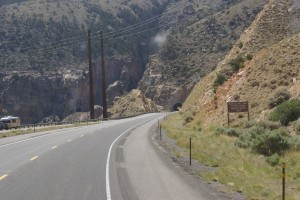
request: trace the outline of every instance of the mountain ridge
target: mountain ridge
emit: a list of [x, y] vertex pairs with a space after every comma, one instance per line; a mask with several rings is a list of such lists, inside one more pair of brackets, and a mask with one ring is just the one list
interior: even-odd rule
[[[293, 15], [294, 18], [289, 18], [292, 6], [297, 14], [300, 7], [293, 7], [293, 1], [269, 1], [253, 23], [244, 33], [227, 55], [224, 60], [220, 62], [215, 70], [198, 83], [194, 88], [183, 107], [184, 111], [195, 110], [195, 119], [199, 120], [208, 126], [214, 124], [218, 124], [227, 125], [227, 117], [226, 103], [229, 101], [249, 101], [250, 105], [251, 119], [265, 119], [264, 114], [269, 110], [268, 106], [268, 102], [280, 88], [291, 92], [293, 98], [299, 98], [298, 90], [300, 89], [299, 82], [300, 77], [298, 64], [300, 60], [297, 54], [299, 46], [297, 39], [299, 38], [299, 32], [295, 33], [293, 26], [289, 26], [289, 21], [281, 20], [282, 19], [290, 20], [299, 19], [299, 16]], [[231, 65], [231, 61], [237, 58], [239, 56], [244, 57], [244, 64], [238, 71], [234, 72]], [[215, 93], [212, 91], [218, 74], [221, 74], [228, 79], [216, 89]], [[239, 119], [237, 115], [232, 120], [238, 123], [245, 118]], [[249, 52], [254, 57], [248, 60], [246, 58]], [[283, 27], [275, 32], [278, 27]], [[271, 22], [270, 19], [277, 19]]]
[[[233, 1], [229, 4], [222, 7], [224, 8], [214, 10], [210, 15], [198, 18], [188, 23], [187, 27], [179, 27], [177, 32], [169, 33], [166, 44], [161, 48], [159, 52], [151, 57], [143, 77], [139, 84], [138, 88], [144, 92], [148, 98], [155, 100], [154, 102], [167, 108], [171, 108], [175, 103], [184, 101], [195, 84], [208, 73], [213, 70], [231, 48], [233, 43], [237, 40], [242, 32], [252, 21], [266, 1], [253, 1], [246, 0], [242, 1]], [[167, 93], [163, 96], [159, 94]], [[167, 99], [165, 96], [169, 96]]]

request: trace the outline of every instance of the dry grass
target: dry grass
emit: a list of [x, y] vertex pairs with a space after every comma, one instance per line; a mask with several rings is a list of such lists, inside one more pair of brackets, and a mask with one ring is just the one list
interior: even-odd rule
[[[292, 53], [300, 47], [299, 43], [295, 42], [300, 39], [300, 34], [293, 37], [285, 39], [279, 43], [259, 52], [252, 61], [248, 62], [244, 68], [239, 73], [239, 75], [235, 75], [228, 80], [222, 87], [220, 87], [216, 94], [215, 99], [217, 99], [217, 108], [214, 112], [212, 119], [216, 120], [222, 116], [222, 124], [226, 123], [226, 102], [234, 100], [235, 95], [239, 97], [239, 101], [248, 101], [250, 105], [251, 118], [260, 118], [263, 111], [268, 110], [268, 102], [277, 91], [283, 89], [290, 92], [294, 98], [299, 98], [299, 94], [300, 84], [300, 70], [299, 66], [300, 58], [299, 54]], [[238, 120], [236, 116], [234, 120]]]
[[[231, 187], [236, 191], [241, 191], [250, 199], [261, 199], [268, 200], [281, 199], [281, 165], [272, 167], [266, 162], [264, 157], [239, 148], [234, 145], [235, 138], [222, 135], [215, 136], [213, 127], [219, 127], [227, 124], [227, 101], [248, 101], [250, 105], [250, 117], [258, 121], [267, 117], [269, 112], [268, 102], [278, 89], [283, 89], [291, 93], [292, 98], [300, 98], [300, 67], [299, 45], [300, 34], [295, 33], [288, 20], [299, 17], [287, 12], [292, 2], [283, 0], [270, 0], [261, 13], [243, 35], [223, 61], [219, 63], [217, 69], [201, 80], [194, 88], [186, 101], [180, 114], [174, 116], [164, 124], [170, 138], [174, 138], [180, 147], [187, 148], [189, 136], [193, 134], [194, 158], [203, 163], [210, 166], [217, 166], [215, 171], [202, 174], [210, 181], [215, 180]], [[287, 199], [299, 199], [300, 193], [300, 166], [299, 162], [300, 152], [288, 152], [280, 160], [287, 163]], [[230, 73], [231, 69], [229, 62], [239, 55], [245, 57], [250, 53], [254, 57], [246, 61], [243, 68], [237, 73]], [[213, 93], [213, 83], [218, 72], [229, 76], [228, 80]], [[231, 124], [238, 127], [247, 120], [247, 114], [231, 114]], [[193, 112], [192, 121], [181, 127], [175, 124], [183, 124], [186, 114]]]
[[[188, 151], [189, 137], [192, 136], [192, 142], [193, 150], [192, 157], [200, 162], [210, 166], [215, 167], [216, 170], [210, 171], [199, 175], [204, 177], [209, 181], [216, 181], [229, 186], [232, 190], [240, 192], [246, 195], [247, 199], [255, 199], [268, 200], [281, 199], [281, 166], [279, 165], [272, 167], [266, 162], [264, 157], [254, 154], [247, 150], [239, 148], [234, 145], [235, 138], [222, 135], [218, 136], [213, 133], [214, 127], [200, 131], [196, 131], [199, 127], [188, 128], [183, 126], [184, 122], [182, 115], [177, 114], [169, 117], [167, 121], [163, 123], [163, 127], [167, 130], [168, 137], [175, 139], [177, 145]], [[300, 194], [300, 165], [298, 161], [300, 157], [300, 152], [290, 152], [281, 160], [286, 162], [287, 166], [287, 194], [286, 199], [293, 200], [297, 200]]]
[[0, 132], [0, 138], [15, 136], [19, 135], [28, 134], [36, 132], [41, 132], [55, 130], [70, 128], [75, 127], [79, 127], [84, 126], [97, 124], [93, 122], [89, 122], [88, 124], [80, 124], [64, 125], [52, 126], [42, 127], [30, 128], [19, 129], [6, 131]]

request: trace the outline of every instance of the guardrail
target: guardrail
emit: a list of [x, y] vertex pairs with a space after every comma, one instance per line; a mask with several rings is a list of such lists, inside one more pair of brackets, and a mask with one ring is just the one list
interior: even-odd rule
[[41, 123], [29, 124], [22, 124], [18, 127], [15, 127], [19, 129], [24, 128], [31, 128], [47, 126], [54, 126], [65, 125], [82, 124], [87, 124], [96, 122], [100, 122], [100, 120], [98, 119], [93, 119], [95, 120], [90, 120], [76, 121], [60, 122]]
[[27, 124], [21, 124], [20, 126], [11, 128], [12, 129], [33, 128], [34, 128], [34, 132], [36, 127], [56, 126], [63, 125], [67, 125], [82, 124], [86, 124], [98, 122], [103, 121], [107, 121], [111, 120], [122, 119], [129, 118], [145, 114], [147, 113], [142, 112], [140, 113], [136, 113], [132, 115], [126, 116], [118, 117], [103, 119], [96, 119], [88, 120], [76, 121], [58, 122], [41, 123]]

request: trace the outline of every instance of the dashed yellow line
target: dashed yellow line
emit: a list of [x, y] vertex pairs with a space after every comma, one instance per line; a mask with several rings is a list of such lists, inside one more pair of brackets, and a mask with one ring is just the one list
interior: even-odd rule
[[7, 177], [8, 175], [6, 173], [4, 176], [3, 174], [0, 178], [0, 181]]
[[38, 156], [36, 156], [30, 159], [32, 161], [38, 158]]
[[57, 148], [57, 146], [55, 146], [51, 148], [52, 150]]

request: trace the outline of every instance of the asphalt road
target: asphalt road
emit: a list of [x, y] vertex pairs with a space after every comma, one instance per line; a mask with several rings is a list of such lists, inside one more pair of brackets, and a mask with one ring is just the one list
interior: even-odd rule
[[102, 122], [96, 125], [45, 132], [0, 139], [0, 200], [107, 200], [112, 200], [175, 199], [207, 199], [197, 190], [168, 165], [151, 144], [149, 130], [164, 114], [149, 114], [133, 118]]

